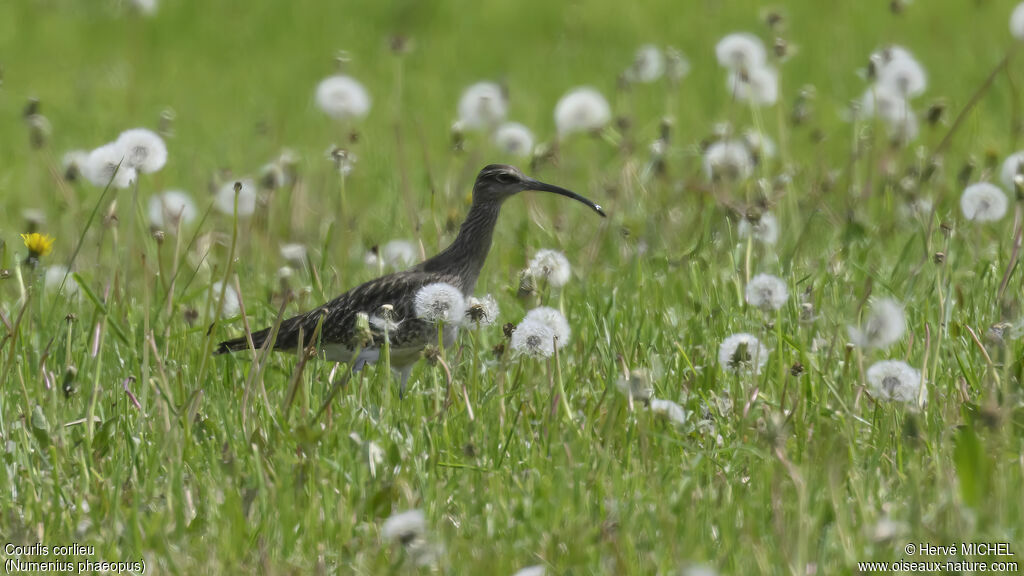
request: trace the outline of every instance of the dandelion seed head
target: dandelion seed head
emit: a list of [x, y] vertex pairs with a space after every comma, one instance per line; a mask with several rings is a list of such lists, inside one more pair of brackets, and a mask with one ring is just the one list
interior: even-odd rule
[[922, 389], [921, 373], [903, 361], [886, 360], [875, 363], [868, 370], [866, 375], [871, 392], [874, 397], [880, 399], [908, 403], [918, 403], [919, 393], [923, 402], [927, 397], [927, 388]]
[[747, 129], [743, 134], [744, 141], [749, 150], [761, 158], [773, 158], [776, 154], [776, 147], [775, 143], [770, 137], [763, 133], [752, 129]]
[[1012, 36], [1018, 40], [1024, 40], [1024, 1], [1015, 7], [1011, 14], [1009, 22], [1009, 26]]
[[151, 197], [148, 204], [148, 216], [151, 226], [158, 228], [167, 228], [171, 231], [177, 228], [178, 221], [183, 225], [193, 222], [198, 214], [196, 206], [190, 195], [182, 190], [168, 190], [160, 194]]
[[223, 318], [230, 318], [239, 315], [241, 309], [239, 296], [234, 287], [229, 284], [226, 288], [222, 281], [213, 282], [212, 289], [212, 297], [215, 303], [220, 298], [221, 290], [224, 289], [223, 301], [221, 303], [221, 312], [220, 316]]
[[722, 66], [733, 70], [753, 70], [764, 66], [766, 59], [766, 53], [763, 42], [756, 36], [750, 33], [741, 32], [727, 35], [718, 42], [715, 49], [717, 59]]
[[609, 103], [601, 93], [592, 87], [580, 87], [568, 91], [558, 102], [554, 111], [554, 118], [559, 136], [564, 137], [572, 133], [581, 132], [596, 131], [605, 127], [611, 119], [611, 109]]
[[287, 243], [280, 246], [279, 251], [282, 258], [286, 261], [299, 266], [305, 265], [307, 258], [307, 249], [303, 244], [295, 243]]
[[678, 85], [690, 72], [691, 68], [690, 62], [686, 57], [679, 49], [670, 46], [665, 49], [666, 70], [665, 75], [672, 85]]
[[362, 118], [368, 114], [371, 104], [369, 93], [360, 82], [351, 77], [343, 75], [335, 75], [324, 79], [317, 86], [315, 96], [317, 106], [326, 114], [332, 118], [344, 121]]
[[75, 181], [78, 177], [82, 175], [89, 158], [89, 152], [84, 150], [72, 150], [67, 152], [62, 156], [61, 165], [62, 173], [65, 179], [69, 181]]
[[1006, 194], [996, 185], [986, 182], [980, 182], [967, 186], [960, 199], [960, 204], [963, 215], [968, 220], [976, 222], [994, 222], [1003, 218], [1007, 212], [1008, 202]]
[[722, 181], [727, 182], [746, 180], [753, 173], [753, 160], [750, 151], [742, 141], [736, 140], [720, 140], [710, 145], [705, 152], [703, 158], [704, 171], [708, 180], [714, 182]]
[[550, 328], [557, 342], [557, 348], [562, 350], [568, 343], [571, 336], [571, 329], [567, 319], [559, 310], [550, 307], [542, 306], [530, 310], [526, 315], [523, 322], [537, 322]]
[[523, 320], [515, 329], [510, 340], [510, 347], [516, 355], [524, 355], [535, 358], [548, 358], [554, 355], [554, 349], [555, 332], [547, 325], [537, 320]]
[[779, 231], [778, 221], [772, 213], [768, 212], [762, 214], [758, 220], [753, 222], [746, 217], [739, 223], [738, 230], [738, 235], [742, 238], [752, 237], [756, 240], [767, 245], [773, 245], [777, 243]]
[[394, 514], [385, 520], [381, 529], [381, 534], [385, 541], [407, 545], [426, 536], [426, 522], [425, 515], [422, 510], [415, 509]]
[[495, 131], [494, 138], [494, 142], [497, 147], [505, 153], [519, 157], [528, 157], [532, 154], [534, 139], [533, 135], [527, 127], [521, 124], [513, 122], [508, 122], [503, 124]]
[[472, 329], [480, 327], [493, 325], [496, 321], [499, 313], [499, 306], [493, 295], [487, 294], [479, 298], [472, 296], [468, 299], [465, 315], [465, 325]]
[[417, 261], [419, 253], [416, 247], [412, 242], [405, 240], [392, 240], [380, 247], [376, 252], [372, 251], [367, 252], [365, 259], [366, 265], [371, 266], [380, 266], [379, 265], [396, 270], [407, 268]]
[[130, 187], [137, 177], [136, 169], [128, 165], [126, 155], [123, 149], [115, 143], [110, 143], [95, 149], [91, 151], [82, 170], [82, 174], [89, 182], [98, 187], [105, 187], [109, 184], [114, 188], [124, 189]]
[[433, 323], [440, 322], [455, 323], [461, 321], [465, 313], [465, 301], [461, 291], [447, 283], [433, 283], [424, 286], [417, 291], [414, 301], [414, 307], [417, 318]]
[[781, 278], [767, 274], [758, 274], [751, 279], [746, 288], [745, 294], [747, 303], [763, 310], [780, 310], [789, 297], [787, 285]]
[[746, 102], [756, 106], [769, 106], [775, 104], [778, 99], [778, 75], [776, 69], [766, 66], [762, 66], [748, 70], [732, 70], [727, 77], [727, 84], [730, 94], [739, 101]]
[[1024, 151], [1018, 151], [1005, 159], [1002, 165], [1000, 173], [1000, 181], [1006, 189], [1012, 191], [1016, 190], [1016, 180], [1017, 176], [1024, 173]]
[[756, 337], [748, 333], [737, 333], [726, 338], [720, 345], [718, 357], [720, 366], [726, 371], [736, 373], [752, 370], [756, 375], [764, 367], [768, 360], [769, 351]]
[[159, 0], [130, 0], [132, 7], [139, 13], [144, 16], [150, 17], [155, 15], [157, 13], [159, 6]]
[[535, 279], [543, 279], [553, 287], [561, 287], [567, 284], [571, 278], [571, 267], [568, 260], [562, 252], [550, 249], [540, 249], [530, 261], [527, 268], [528, 273]]
[[402, 320], [398, 318], [393, 306], [389, 304], [384, 304], [378, 308], [378, 310], [368, 317], [369, 324], [377, 330], [385, 332], [392, 332], [398, 329], [402, 323]]
[[77, 295], [79, 287], [73, 276], [71, 276], [67, 268], [61, 265], [47, 266], [44, 277], [44, 289], [48, 292], [56, 292], [61, 289], [61, 284], [63, 283], [62, 295], [69, 297]]
[[255, 183], [250, 177], [226, 182], [219, 188], [214, 200], [214, 204], [217, 210], [223, 214], [233, 216], [235, 212], [235, 184], [240, 182], [241, 188], [238, 193], [238, 217], [244, 219], [250, 217], [255, 213], [257, 202], [257, 189]]
[[891, 90], [905, 98], [909, 99], [921, 95], [927, 87], [927, 76], [924, 69], [917, 60], [908, 54], [892, 59], [879, 69], [877, 82], [879, 86]]
[[335, 167], [339, 174], [344, 177], [349, 175], [353, 171], [358, 159], [355, 153], [332, 144], [327, 150], [326, 157], [335, 164]]
[[851, 339], [855, 345], [864, 348], [886, 349], [900, 340], [906, 329], [906, 319], [903, 307], [897, 300], [887, 298], [876, 301], [872, 306], [867, 319], [861, 328], [850, 327], [849, 331]]
[[654, 391], [648, 375], [646, 371], [638, 369], [634, 369], [630, 373], [628, 377], [621, 377], [617, 379], [616, 386], [624, 395], [631, 396], [634, 400], [647, 401], [654, 397]]
[[500, 85], [490, 82], [479, 82], [468, 87], [461, 96], [458, 105], [458, 117], [462, 127], [468, 130], [486, 130], [494, 127], [506, 118], [508, 105], [505, 92]]
[[168, 152], [163, 139], [156, 133], [150, 130], [142, 128], [138, 128], [123, 131], [114, 144], [121, 149], [124, 155], [124, 164], [142, 173], [152, 173], [160, 170], [167, 162]]
[[633, 61], [625, 73], [625, 78], [631, 82], [640, 83], [651, 83], [661, 78], [665, 71], [665, 58], [661, 49], [652, 44], [642, 45], [636, 52]]
[[718, 572], [708, 566], [700, 565], [691, 565], [683, 570], [681, 576], [718, 576]]
[[650, 401], [649, 409], [653, 413], [666, 418], [674, 424], [678, 426], [682, 426], [686, 424], [688, 419], [688, 413], [683, 407], [673, 401], [655, 398]]

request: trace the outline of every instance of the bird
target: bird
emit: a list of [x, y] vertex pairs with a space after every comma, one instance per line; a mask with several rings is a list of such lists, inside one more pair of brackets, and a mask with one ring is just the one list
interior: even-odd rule
[[[572, 191], [528, 177], [519, 169], [511, 165], [491, 164], [480, 170], [473, 187], [471, 207], [456, 237], [448, 247], [436, 255], [406, 269], [376, 278], [354, 288], [318, 307], [282, 321], [274, 341], [269, 343], [272, 350], [294, 352], [318, 344], [317, 354], [328, 361], [350, 363], [354, 372], [378, 361], [386, 338], [390, 347], [391, 368], [400, 375], [400, 395], [404, 394], [412, 368], [428, 345], [438, 343], [438, 326], [415, 316], [415, 297], [420, 289], [431, 284], [444, 283], [457, 288], [465, 298], [472, 295], [492, 244], [493, 235], [502, 205], [509, 198], [523, 191], [548, 192], [580, 201], [605, 218], [606, 214], [600, 205]], [[383, 310], [387, 310], [388, 330], [383, 329], [382, 322], [372, 322], [370, 328], [371, 341], [367, 342], [365, 328], [361, 331], [357, 323], [360, 312], [372, 318]], [[224, 354], [249, 349], [248, 338], [244, 335], [221, 343], [214, 354]], [[272, 327], [251, 333], [252, 344], [256, 350], [262, 348], [272, 336]], [[459, 327], [453, 323], [444, 325], [442, 339], [445, 346], [453, 344]]]

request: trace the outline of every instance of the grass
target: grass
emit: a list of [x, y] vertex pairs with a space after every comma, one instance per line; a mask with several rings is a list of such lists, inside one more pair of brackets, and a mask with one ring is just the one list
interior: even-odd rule
[[[881, 3], [785, 1], [786, 37], [799, 51], [782, 69], [782, 105], [754, 113], [730, 101], [712, 47], [724, 33], [747, 29], [771, 39], [755, 3], [605, 2], [427, 3], [205, 2], [167, 0], [152, 20], [126, 16], [114, 3], [11, 2], [0, 5], [0, 158], [0, 266], [10, 273], [0, 284], [0, 438], [0, 534], [6, 542], [95, 545], [94, 561], [145, 561], [150, 573], [392, 573], [416, 570], [403, 551], [381, 539], [381, 523], [395, 511], [424, 509], [442, 572], [511, 574], [526, 565], [545, 564], [551, 573], [668, 574], [699, 562], [726, 574], [830, 574], [855, 572], [857, 561], [903, 559], [906, 543], [1009, 542], [1019, 562], [1024, 526], [1024, 341], [987, 336], [995, 323], [1022, 324], [1022, 275], [1012, 259], [1016, 203], [1002, 221], [982, 227], [963, 220], [958, 207], [961, 167], [971, 160], [976, 181], [1016, 147], [1021, 60], [1012, 60], [957, 131], [937, 173], [914, 193], [934, 200], [935, 213], [908, 218], [900, 179], [943, 139], [950, 124], [1010, 46], [1007, 2], [918, 1], [896, 16]], [[396, 238], [414, 239], [428, 255], [447, 245], [466, 211], [471, 179], [484, 163], [510, 160], [473, 134], [460, 154], [451, 150], [449, 130], [461, 88], [482, 78], [502, 78], [510, 88], [511, 114], [545, 140], [555, 134], [550, 109], [568, 87], [592, 83], [632, 120], [633, 150], [581, 135], [562, 146], [559, 165], [540, 165], [534, 175], [591, 196], [609, 210], [605, 221], [573, 202], [527, 194], [507, 202], [477, 293], [494, 293], [507, 323], [541, 302], [563, 307], [574, 332], [556, 361], [519, 360], [491, 353], [505, 339], [499, 326], [464, 335], [443, 355], [457, 391], [466, 386], [474, 417], [457, 393], [450, 408], [439, 412], [446, 376], [442, 365], [418, 364], [404, 401], [387, 371], [370, 369], [342, 389], [322, 418], [316, 413], [344, 368], [277, 353], [255, 374], [250, 354], [208, 357], [212, 342], [274, 323], [282, 303], [279, 244], [299, 241], [310, 249], [310, 263], [289, 278], [286, 314], [298, 313], [379, 274], [363, 262], [368, 247]], [[64, 150], [98, 146], [134, 125], [157, 128], [166, 109], [174, 110], [168, 167], [139, 181], [140, 204], [164, 188], [184, 188], [200, 199], [200, 219], [158, 243], [131, 207], [133, 193], [60, 182], [57, 165]], [[909, 46], [931, 74], [919, 110], [942, 98], [948, 115], [905, 150], [892, 150], [866, 126], [843, 121], [842, 110], [865, 89], [856, 73], [873, 49], [889, 41]], [[759, 124], [772, 139], [804, 85], [816, 87], [810, 120], [788, 130], [781, 158], [761, 164], [757, 178], [790, 180], [766, 195], [756, 179], [727, 189], [705, 184], [697, 145], [725, 118], [740, 128]], [[359, 157], [340, 210], [340, 181], [323, 152], [345, 135], [314, 108], [311, 94], [341, 48], [353, 54], [349, 72], [366, 83], [375, 103], [352, 149]], [[667, 105], [663, 83], [617, 92], [615, 78], [642, 42], [677, 45], [694, 64], [669, 112], [674, 121], [666, 178], [641, 177]], [[297, 186], [275, 193], [252, 220], [238, 221], [208, 209], [208, 183], [254, 173], [287, 146], [301, 156]], [[930, 400], [921, 411], [871, 400], [861, 390], [863, 366], [890, 357], [926, 370]], [[905, 303], [909, 332], [887, 352], [850, 350], [847, 331], [879, 296]], [[520, 299], [517, 276], [536, 249], [564, 250], [575, 270], [568, 286]], [[718, 344], [741, 330], [760, 336], [772, 353], [760, 376], [736, 377], [717, 365]], [[691, 411], [689, 424], [678, 427], [619, 394], [615, 382], [630, 368], [646, 371], [658, 395]], [[786, 279], [792, 296], [779, 314], [767, 317], [744, 303], [743, 287], [757, 271]], [[783, 226], [774, 249], [738, 238], [738, 213], [768, 201]], [[24, 266], [22, 210], [40, 208], [57, 245], [38, 267]], [[48, 145], [33, 150], [17, 117], [33, 95], [54, 127]], [[214, 322], [214, 281], [239, 286], [247, 315]], [[42, 289], [44, 268], [70, 262], [81, 290], [72, 298]], [[412, 52], [396, 57], [388, 48], [394, 34], [412, 39]], [[551, 399], [559, 378], [566, 391], [571, 421]]]

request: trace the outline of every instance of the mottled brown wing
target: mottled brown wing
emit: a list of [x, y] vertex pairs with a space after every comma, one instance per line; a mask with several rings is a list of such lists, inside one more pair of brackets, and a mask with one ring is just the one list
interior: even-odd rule
[[[372, 315], [387, 303], [394, 307], [395, 320], [403, 323], [418, 322], [415, 318], [414, 301], [416, 292], [425, 285], [440, 282], [446, 282], [460, 289], [458, 277], [442, 273], [411, 270], [388, 275], [369, 281], [308, 312], [283, 321], [272, 348], [280, 350], [297, 350], [301, 332], [305, 345], [311, 343], [321, 316], [324, 316], [320, 341], [324, 344], [351, 344], [355, 335], [356, 314], [360, 312]], [[247, 343], [243, 337], [221, 343], [218, 353], [240, 350], [247, 348]], [[259, 349], [270, 334], [270, 328], [253, 333], [253, 343]], [[372, 330], [376, 344], [382, 344], [383, 334], [378, 330]]]

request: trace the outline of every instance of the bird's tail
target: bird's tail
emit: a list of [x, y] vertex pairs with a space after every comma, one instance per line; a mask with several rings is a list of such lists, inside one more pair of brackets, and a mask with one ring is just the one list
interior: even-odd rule
[[[248, 338], [244, 335], [236, 338], [220, 342], [217, 349], [213, 354], [218, 355], [245, 350], [249, 348]], [[272, 331], [268, 328], [251, 333], [253, 346], [256, 350], [260, 350]]]

